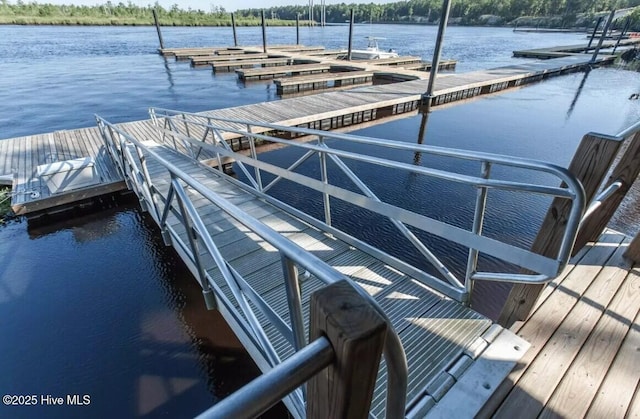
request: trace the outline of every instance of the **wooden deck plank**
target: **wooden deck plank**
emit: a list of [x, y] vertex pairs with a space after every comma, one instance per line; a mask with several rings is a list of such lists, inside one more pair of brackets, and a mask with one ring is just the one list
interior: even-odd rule
[[592, 308], [601, 313], [601, 317], [577, 356], [547, 403], [540, 417], [544, 418], [561, 416], [568, 417], [581, 417], [585, 415], [602, 382], [628, 331], [640, 308], [640, 276], [629, 272], [629, 266], [622, 257], [625, 249], [621, 247], [615, 260], [616, 266], [606, 266], [603, 270], [610, 270], [609, 278], [599, 278], [598, 281], [611, 281], [610, 287], [617, 291], [610, 304]]
[[640, 389], [636, 387], [636, 392], [634, 397], [625, 416], [625, 419], [640, 419]]
[[215, 62], [235, 62], [243, 60], [253, 60], [264, 59], [269, 58], [268, 54], [262, 53], [247, 53], [241, 52], [237, 54], [223, 55], [225, 56], [219, 55], [199, 56], [191, 58], [191, 63], [194, 65], [204, 65], [209, 64]]
[[[598, 390], [596, 396], [585, 417], [594, 419], [603, 418], [623, 418], [628, 409], [639, 384], [640, 370], [640, 362], [638, 362], [638, 348], [640, 348], [640, 328], [632, 326], [640, 324], [640, 312], [632, 322], [631, 326], [613, 363], [608, 371], [604, 381]], [[629, 273], [637, 277], [638, 273], [637, 269]]]
[[313, 64], [297, 64], [264, 68], [242, 69], [237, 69], [236, 73], [241, 80], [258, 79], [269, 78], [294, 74], [298, 74], [302, 72], [323, 71], [329, 71], [331, 67], [331, 64], [319, 63]]
[[571, 272], [554, 293], [533, 315], [517, 333], [531, 343], [530, 349], [520, 361], [527, 368], [515, 369], [508, 377], [509, 382], [517, 384], [503, 402], [496, 414], [495, 418], [522, 417], [536, 417], [541, 411], [602, 314], [602, 307], [606, 307], [614, 296], [617, 288], [624, 278], [618, 268], [625, 247], [614, 246], [597, 246], [585, 255], [580, 264]]

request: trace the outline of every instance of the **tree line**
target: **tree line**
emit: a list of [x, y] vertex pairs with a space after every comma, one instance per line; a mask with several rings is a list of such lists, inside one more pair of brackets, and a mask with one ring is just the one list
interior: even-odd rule
[[[465, 25], [483, 25], [490, 24], [501, 25], [514, 24], [518, 21], [535, 22], [537, 18], [548, 26], [563, 26], [567, 27], [584, 26], [592, 26], [598, 16], [608, 13], [612, 8], [621, 9], [640, 6], [640, 0], [463, 0], [451, 1], [450, 22]], [[355, 22], [394, 23], [419, 23], [434, 24], [438, 22], [441, 16], [442, 0], [409, 0], [394, 3], [380, 4], [369, 3], [349, 4], [331, 4], [326, 6], [326, 21], [330, 23], [347, 22], [350, 18], [350, 12], [353, 8]], [[307, 17], [310, 9], [305, 5], [273, 7], [265, 9], [266, 15], [275, 16], [281, 19], [294, 19], [297, 15]], [[260, 15], [261, 9], [237, 10], [236, 15], [248, 17]], [[631, 18], [637, 26], [640, 22], [640, 9], [636, 9]], [[313, 20], [320, 21], [320, 8], [315, 6]]]
[[[46, 3], [0, 0], [0, 23], [36, 24], [40, 23], [59, 24], [117, 24], [147, 25], [153, 23], [152, 9], [156, 9], [162, 25], [183, 25], [216, 26], [231, 24], [230, 14], [222, 7], [211, 5], [210, 10], [181, 9], [176, 3], [167, 10], [157, 3], [144, 6], [120, 2], [116, 4], [110, 1], [97, 6], [55, 5]], [[640, 6], [640, 0], [453, 0], [451, 6], [450, 23], [465, 25], [503, 25], [520, 23], [560, 27], [591, 27], [598, 16], [615, 7], [619, 9]], [[368, 3], [340, 4], [326, 5], [326, 23], [343, 23], [348, 21], [353, 9], [355, 22], [436, 24], [440, 18], [442, 0], [410, 0], [393, 3], [381, 4]], [[308, 5], [274, 7], [263, 9], [246, 9], [235, 11], [237, 25], [258, 25], [263, 10], [269, 25], [292, 25], [298, 15], [302, 18], [302, 24], [306, 24], [309, 13]], [[633, 30], [640, 30], [640, 7], [630, 15]], [[312, 21], [320, 21], [320, 8], [316, 5]], [[617, 22], [618, 27], [624, 23]]]

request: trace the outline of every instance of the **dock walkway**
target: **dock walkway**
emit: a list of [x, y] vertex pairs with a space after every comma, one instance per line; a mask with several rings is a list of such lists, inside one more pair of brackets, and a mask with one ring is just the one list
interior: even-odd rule
[[[233, 119], [247, 119], [287, 126], [299, 126], [327, 130], [341, 128], [386, 117], [416, 111], [419, 107], [429, 80], [412, 80], [398, 83], [371, 86], [262, 103], [202, 112], [217, 117]], [[36, 166], [52, 161], [62, 161], [69, 158], [89, 156], [101, 162], [98, 168], [105, 192], [124, 189], [124, 184], [105, 158], [97, 128], [85, 128], [0, 141], [0, 176], [14, 174], [12, 207], [17, 214], [25, 214], [50, 208], [73, 201], [76, 197], [66, 197], [64, 193], [52, 197], [37, 175]], [[434, 94], [431, 100], [433, 106], [516, 87], [551, 76], [579, 70], [588, 66], [589, 57], [582, 55], [529, 63], [525, 63], [466, 73], [438, 75], [435, 85]], [[131, 125], [148, 135], [145, 140], [155, 139], [148, 120], [120, 124], [125, 128]], [[602, 64], [613, 61], [613, 56], [600, 56], [597, 63]], [[103, 192], [94, 190], [82, 192], [89, 198]], [[58, 150], [66, 150], [67, 154], [59, 153]]]
[[614, 230], [606, 230], [597, 242], [591, 243], [578, 253], [560, 276], [548, 285], [537, 304], [535, 311], [527, 321], [516, 324], [510, 329], [532, 344], [530, 348], [486, 406], [481, 417], [507, 418], [563, 417], [568, 418], [640, 418], [640, 364], [637, 359], [640, 346], [640, 266], [623, 257], [629, 246], [629, 238]]
[[[503, 382], [490, 382], [475, 375], [487, 359], [506, 359], [495, 353], [493, 345], [506, 338], [521, 350], [524, 343], [513, 343], [510, 336], [486, 319], [443, 295], [418, 276], [339, 234], [330, 234], [319, 225], [288, 211], [263, 194], [255, 194], [255, 189], [245, 187], [158, 144], [150, 144], [154, 151], [237, 208], [224, 210], [233, 216], [226, 216], [199, 193], [189, 190], [191, 199], [226, 261], [271, 305], [286, 319], [285, 288], [280, 275], [282, 263], [276, 249], [255, 237], [242, 221], [251, 216], [310, 252], [362, 287], [385, 309], [406, 350], [409, 368], [408, 417], [475, 417], [572, 417], [632, 416], [638, 412], [638, 383], [640, 372], [635, 361], [638, 344], [638, 318], [640, 311], [640, 270], [624, 258], [630, 239], [609, 229], [594, 243], [587, 245], [546, 289], [531, 319], [511, 329], [532, 345]], [[275, 342], [277, 352], [286, 359], [294, 350], [266, 320], [264, 326], [270, 341]], [[167, 197], [169, 184], [164, 166], [152, 165], [147, 157], [154, 186]], [[381, 366], [371, 411], [376, 417], [383, 412], [385, 367]], [[311, 275], [302, 280], [303, 304], [307, 304], [308, 294], [324, 285]], [[483, 387], [490, 390], [489, 402], [478, 402], [476, 391]], [[190, 238], [181, 230], [173, 246], [183, 246]], [[483, 346], [477, 361], [469, 360], [477, 341]], [[464, 361], [448, 356], [449, 349], [458, 354], [465, 353]], [[168, 223], [178, 231], [183, 224], [176, 218]], [[457, 365], [465, 365], [463, 374], [456, 377]], [[221, 274], [215, 266], [209, 273], [219, 278]], [[302, 312], [308, 317], [308, 305], [303, 305]], [[481, 411], [467, 410], [473, 404]], [[491, 378], [502, 373], [492, 370]], [[224, 282], [219, 287], [229, 293]], [[460, 335], [470, 340], [457, 341]], [[183, 257], [187, 264], [194, 258]], [[500, 338], [490, 339], [498, 331]]]
[[[594, 51], [597, 47], [598, 42], [593, 42], [591, 46], [584, 44], [561, 46], [540, 48], [527, 50], [519, 50], [513, 52], [514, 57], [527, 58], [550, 59], [575, 55], [580, 55]], [[640, 44], [640, 39], [629, 38], [620, 40], [618, 47], [634, 46]], [[601, 47], [603, 49], [613, 48], [616, 45], [617, 41], [604, 41]]]
[[[203, 112], [214, 117], [234, 119], [252, 119], [262, 122], [290, 126], [306, 126], [317, 129], [332, 129], [339, 128], [363, 121], [376, 119], [381, 112], [385, 117], [418, 109], [428, 85], [428, 79], [389, 84], [355, 88], [347, 91], [328, 92], [310, 96]], [[589, 57], [582, 55], [530, 63], [526, 63], [466, 73], [441, 75], [435, 82], [434, 93], [431, 99], [432, 104], [438, 105], [527, 84], [551, 76], [579, 70], [589, 65]], [[601, 56], [596, 63], [601, 64], [613, 61], [612, 56]]]
[[[293, 342], [258, 300], [258, 296], [288, 324], [291, 320], [291, 302], [283, 273], [283, 251], [263, 236], [264, 232], [252, 226], [253, 220], [295, 244], [360, 286], [375, 299], [388, 317], [404, 348], [408, 369], [407, 409], [415, 417], [420, 417], [432, 409], [436, 412], [455, 401], [445, 397], [446, 392], [463, 385], [480, 369], [490, 367], [494, 374], [481, 374], [490, 389], [495, 389], [527, 347], [526, 343], [493, 322], [440, 291], [446, 288], [429, 282], [424, 273], [310, 217], [288, 209], [286, 204], [171, 149], [172, 140], [166, 136], [164, 144], [146, 141], [141, 142], [149, 180], [144, 182], [149, 188], [134, 187], [153, 217], [196, 278], [203, 284], [205, 276], [215, 282], [219, 309], [261, 369], [266, 372], [274, 367], [273, 359], [243, 323], [243, 319], [251, 319], [253, 315], [247, 313], [222, 268], [229, 269], [252, 307], [256, 318], [280, 360], [285, 360], [295, 353]], [[297, 264], [301, 285], [301, 311], [304, 322], [304, 335], [309, 336], [309, 295], [327, 284], [307, 266]], [[378, 418], [384, 413], [387, 394], [387, 363], [381, 363], [371, 407], [371, 414]], [[467, 405], [466, 412], [476, 412], [491, 392], [481, 388], [474, 392], [476, 398]], [[192, 234], [200, 243], [206, 243], [209, 236], [218, 256], [207, 253], [204, 244], [194, 247]], [[186, 195], [176, 191], [176, 176], [187, 184]], [[296, 404], [291, 400], [284, 401], [297, 418]], [[126, 164], [130, 167], [139, 164], [129, 157]], [[188, 208], [190, 222], [181, 208]], [[181, 197], [181, 203], [171, 201], [172, 197]], [[145, 189], [155, 192], [155, 197], [146, 194]], [[194, 257], [192, 249], [198, 249], [198, 257]], [[499, 353], [500, 361], [492, 358]]]

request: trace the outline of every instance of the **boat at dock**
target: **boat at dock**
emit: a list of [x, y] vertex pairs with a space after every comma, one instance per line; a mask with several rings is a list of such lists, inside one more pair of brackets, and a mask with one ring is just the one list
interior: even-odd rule
[[[399, 57], [398, 53], [394, 49], [390, 49], [387, 51], [382, 50], [379, 48], [378, 41], [386, 39], [387, 38], [379, 37], [367, 36], [366, 38], [368, 42], [366, 49], [353, 49], [351, 52], [351, 59], [356, 60], [371, 60], [378, 59], [395, 58]], [[347, 50], [342, 51], [345, 55], [349, 52]]]

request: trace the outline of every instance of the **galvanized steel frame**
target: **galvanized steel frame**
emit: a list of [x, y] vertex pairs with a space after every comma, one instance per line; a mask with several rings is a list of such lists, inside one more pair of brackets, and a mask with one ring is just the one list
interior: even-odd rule
[[[171, 135], [198, 149], [206, 148], [218, 156], [232, 157], [257, 191], [265, 192], [282, 179], [291, 180], [322, 193], [325, 210], [325, 224], [330, 226], [330, 195], [389, 217], [399, 230], [438, 271], [455, 292], [446, 294], [454, 298], [461, 293], [463, 301], [467, 301], [475, 280], [487, 280], [530, 283], [545, 283], [557, 275], [568, 261], [585, 205], [584, 191], [581, 184], [566, 169], [546, 162], [514, 157], [405, 143], [374, 138], [226, 118], [217, 118], [204, 114], [196, 114], [164, 109], [151, 108], [150, 114], [164, 136]], [[349, 169], [342, 159], [364, 162], [473, 186], [478, 189], [472, 230], [468, 231], [383, 202]], [[573, 201], [560, 249], [554, 259], [482, 236], [482, 223], [486, 208], [486, 196], [488, 189], [509, 190], [564, 198]], [[326, 144], [327, 138], [356, 143], [478, 162], [483, 166], [479, 177], [403, 163], [386, 159], [329, 148]], [[288, 168], [281, 168], [258, 160], [253, 150], [250, 158], [232, 151], [224, 139], [223, 132], [242, 136], [255, 151], [255, 140], [282, 144], [308, 151]], [[406, 224], [470, 248], [464, 283], [454, 276], [408, 229]], [[530, 183], [491, 179], [489, 167], [498, 165], [549, 173], [564, 184], [558, 187]], [[533, 271], [538, 274], [488, 272], [477, 272], [477, 258], [479, 251]], [[362, 195], [328, 184], [326, 180], [327, 155], [361, 191]], [[317, 180], [292, 172], [314, 154], [320, 155], [322, 181]], [[285, 132], [298, 136], [316, 136], [317, 144], [301, 143], [253, 132], [250, 127], [258, 127], [262, 130]], [[202, 138], [193, 138], [180, 131], [173, 122], [178, 118], [204, 130]], [[256, 172], [265, 171], [277, 176], [265, 187], [250, 175], [246, 165], [252, 166]], [[211, 135], [211, 144], [206, 142]], [[165, 123], [162, 130], [161, 118]]]
[[[348, 279], [318, 258], [299, 247], [213, 192], [129, 134], [96, 115], [97, 123], [108, 151], [112, 156], [121, 174], [163, 231], [185, 252], [194, 264], [207, 306], [212, 308], [222, 303], [237, 323], [241, 325], [272, 368], [282, 363], [249, 304], [249, 300], [258, 308], [284, 337], [299, 351], [306, 345], [296, 263], [325, 283], [330, 284], [342, 279]], [[191, 201], [185, 187], [203, 197], [276, 248], [280, 252], [292, 326], [291, 328], [224, 259]], [[387, 417], [397, 417], [404, 415], [406, 403], [407, 369], [406, 360], [400, 340], [386, 315], [374, 299], [359, 287], [355, 287], [386, 320], [389, 325], [389, 331], [386, 336], [384, 353], [388, 371], [387, 400]], [[246, 320], [234, 310], [234, 306], [213, 279], [202, 267], [200, 256], [200, 244], [214, 260]], [[166, 195], [161, 195], [154, 185], [145, 163], [150, 157], [165, 168], [170, 175], [171, 183]], [[296, 416], [304, 417], [304, 397], [302, 389], [297, 389], [287, 397], [291, 400]], [[175, 214], [185, 228], [189, 243], [184, 243], [178, 232], [167, 223], [169, 213]], [[135, 157], [129, 150], [132, 146], [137, 150]], [[318, 359], [310, 359], [305, 362], [316, 364]], [[173, 144], [177, 148], [175, 137]]]

